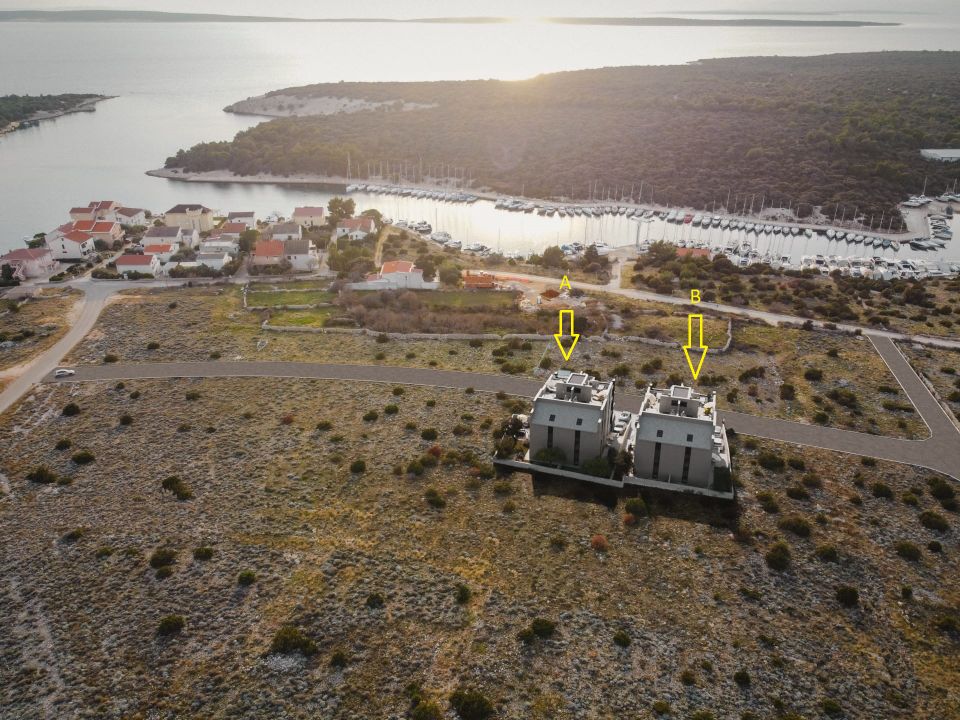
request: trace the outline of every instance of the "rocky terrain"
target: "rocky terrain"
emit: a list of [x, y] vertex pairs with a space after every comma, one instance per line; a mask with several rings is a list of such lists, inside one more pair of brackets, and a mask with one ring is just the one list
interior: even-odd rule
[[646, 510], [625, 499], [519, 476], [494, 478], [486, 460], [493, 430], [511, 412], [512, 399], [463, 392], [319, 381], [226, 379], [41, 386], [0, 421], [2, 496], [0, 500], [0, 704], [6, 717], [175, 718], [456, 718], [450, 699], [457, 690], [475, 690], [502, 718], [948, 718], [960, 715], [960, 604], [956, 507], [942, 478], [926, 470], [739, 438], [734, 440], [741, 491], [737, 508], [715, 508], [695, 501], [647, 497]]

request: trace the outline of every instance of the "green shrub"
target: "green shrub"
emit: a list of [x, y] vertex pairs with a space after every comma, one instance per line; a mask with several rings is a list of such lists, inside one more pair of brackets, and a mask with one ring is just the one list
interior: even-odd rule
[[168, 615], [160, 619], [155, 633], [159, 636], [170, 636], [175, 635], [181, 632], [185, 626], [185, 621], [183, 617], [179, 615]]
[[845, 607], [856, 607], [859, 603], [859, 594], [857, 589], [851, 586], [843, 585], [836, 588], [836, 598], [839, 603]]
[[893, 499], [893, 491], [889, 486], [882, 482], [877, 481], [871, 485], [871, 491], [874, 497], [885, 499]]
[[805, 462], [803, 459], [795, 457], [790, 457], [787, 461], [788, 466], [792, 469], [796, 470], [801, 471], [805, 470]]
[[795, 399], [795, 386], [791, 384], [785, 383], [780, 386], [779, 391], [779, 395], [780, 399], [787, 401], [791, 401]]
[[638, 517], [647, 515], [647, 507], [643, 499], [639, 497], [634, 497], [628, 499], [625, 503], [624, 508], [626, 512]]
[[549, 464], [566, 464], [566, 453], [560, 448], [542, 448], [535, 453], [533, 457], [534, 462]]
[[895, 543], [894, 548], [897, 554], [901, 557], [912, 562], [918, 562], [921, 558], [921, 551], [914, 543], [904, 540], [900, 540]]
[[237, 584], [242, 587], [247, 587], [253, 584], [256, 580], [256, 575], [254, 571], [247, 569], [239, 572], [237, 579]]
[[839, 703], [832, 699], [828, 698], [821, 701], [820, 706], [822, 710], [827, 716], [834, 717], [842, 715], [842, 709]]
[[749, 686], [751, 683], [751, 678], [747, 670], [741, 669], [734, 673], [733, 678], [736, 683], [742, 687]]
[[383, 607], [385, 600], [382, 594], [376, 592], [368, 594], [365, 602], [366, 606], [371, 609], [377, 609]]
[[926, 528], [940, 532], [945, 532], [949, 530], [949, 525], [946, 519], [934, 511], [929, 511], [920, 512], [919, 519], [922, 525]]
[[616, 632], [613, 636], [613, 642], [620, 647], [623, 648], [629, 647], [632, 641], [630, 635], [625, 631], [621, 629]]
[[162, 481], [161, 485], [164, 490], [173, 494], [178, 500], [183, 501], [188, 500], [193, 498], [193, 494], [191, 489], [187, 483], [177, 476], [169, 476]]
[[774, 471], [782, 471], [785, 467], [785, 461], [779, 456], [770, 452], [764, 451], [758, 454], [757, 460], [758, 464], [764, 469]]
[[666, 701], [661, 699], [653, 702], [652, 706], [653, 712], [659, 715], [667, 715], [671, 713], [671, 705]]
[[585, 474], [603, 478], [609, 478], [612, 472], [612, 469], [608, 461], [605, 457], [598, 457], [587, 460], [582, 464], [581, 469]]
[[62, 536], [61, 540], [68, 543], [75, 542], [81, 538], [87, 531], [83, 528], [77, 528], [67, 532], [67, 533]]
[[70, 417], [78, 415], [81, 411], [80, 407], [74, 402], [71, 402], [63, 407], [61, 414], [66, 417]]
[[103, 559], [112, 556], [114, 553], [114, 549], [109, 546], [102, 546], [96, 550], [95, 555], [96, 559]]
[[426, 428], [421, 431], [421, 439], [429, 441], [433, 441], [437, 439], [439, 435], [438, 431], [434, 428]]
[[364, 414], [362, 419], [367, 422], [372, 422], [377, 420], [379, 416], [378, 412], [374, 410], [371, 410]]
[[361, 459], [357, 459], [352, 462], [350, 466], [350, 472], [356, 474], [362, 473], [366, 471], [366, 465], [365, 461]]
[[472, 592], [468, 586], [462, 583], [458, 583], [455, 589], [454, 595], [456, 603], [462, 605], [468, 603], [472, 596]]
[[804, 371], [804, 378], [809, 381], [818, 381], [822, 380], [823, 376], [822, 370], [815, 368], [809, 368]]
[[147, 350], [154, 350], [159, 349], [160, 345], [160, 343], [156, 341], [151, 341], [146, 345]]
[[177, 552], [170, 548], [158, 548], [154, 550], [149, 559], [149, 566], [155, 569], [172, 565], [176, 562]]
[[960, 624], [956, 618], [952, 616], [943, 616], [936, 621], [935, 626], [937, 629], [943, 632], [949, 632], [954, 633], [960, 630]]
[[316, 429], [319, 431], [326, 431], [331, 430], [333, 426], [331, 422], [327, 420], [322, 420], [317, 423]]
[[118, 361], [118, 357], [114, 354], [106, 354], [103, 358], [103, 363], [115, 363]]
[[817, 547], [815, 551], [816, 557], [823, 561], [836, 563], [839, 562], [839, 554], [837, 549], [834, 545], [826, 544]]
[[120, 426], [128, 426], [133, 423], [133, 419], [131, 415], [127, 414], [123, 414], [119, 419]]
[[342, 669], [348, 665], [348, 658], [345, 652], [341, 650], [336, 650], [331, 656], [329, 663], [330, 667]]
[[770, 493], [766, 491], [761, 491], [756, 494], [756, 497], [762, 509], [766, 512], [770, 514], [778, 513], [780, 509], [775, 497]]
[[774, 570], [782, 572], [789, 567], [791, 555], [789, 547], [786, 543], [779, 541], [774, 543], [765, 555], [765, 559], [769, 567]]
[[58, 476], [50, 468], [45, 465], [39, 465], [32, 471], [27, 474], [26, 478], [28, 481], [40, 484], [51, 484], [57, 482]]
[[506, 481], [497, 481], [493, 486], [493, 490], [495, 494], [503, 496], [504, 495], [509, 495], [513, 493], [513, 487], [510, 482]]
[[416, 476], [420, 476], [424, 473], [425, 469], [422, 463], [419, 459], [415, 459], [410, 462], [407, 467], [407, 471], [408, 473]]
[[392, 389], [392, 394], [397, 397], [401, 396], [405, 393], [405, 389], [401, 386], [397, 386]]
[[55, 449], [60, 451], [70, 449], [72, 446], [72, 441], [68, 439], [61, 439], [55, 444]]
[[399, 413], [399, 406], [395, 404], [387, 404], [384, 409], [384, 415], [393, 415]]
[[686, 669], [681, 672], [679, 677], [680, 681], [683, 685], [690, 686], [694, 685], [696, 681], [696, 676], [694, 672], [690, 669]]
[[[450, 695], [450, 706], [457, 714], [461, 720], [486, 720], [494, 715], [495, 710], [493, 704], [479, 691], [469, 688], [459, 688]], [[480, 341], [470, 340], [471, 344], [475, 342], [483, 344]]]
[[95, 458], [92, 452], [88, 450], [82, 450], [73, 454], [71, 458], [73, 462], [79, 465], [85, 465], [94, 462]]
[[317, 647], [314, 641], [308, 637], [297, 627], [290, 625], [283, 625], [274, 635], [269, 652], [273, 654], [281, 654], [288, 655], [298, 652], [305, 656], [311, 656], [317, 653]]
[[805, 501], [810, 499], [810, 493], [802, 486], [789, 486], [785, 491], [787, 496], [792, 499]]
[[424, 495], [427, 502], [430, 506], [436, 509], [443, 509], [446, 505], [446, 500], [436, 489], [431, 487], [426, 490]]
[[187, 391], [185, 394], [185, 399], [188, 401], [195, 401], [199, 399], [200, 395], [199, 391]]
[[213, 548], [206, 546], [201, 546], [193, 549], [193, 558], [198, 561], [209, 561], [213, 555]]
[[806, 519], [796, 515], [792, 515], [781, 519], [778, 525], [781, 529], [787, 531], [804, 538], [809, 537], [812, 529], [810, 524]]

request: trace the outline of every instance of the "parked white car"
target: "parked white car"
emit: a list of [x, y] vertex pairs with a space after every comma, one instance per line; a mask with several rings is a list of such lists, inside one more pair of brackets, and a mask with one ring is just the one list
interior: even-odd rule
[[75, 375], [75, 370], [64, 368], [59, 368], [54, 371], [54, 378], [60, 378], [67, 377]]

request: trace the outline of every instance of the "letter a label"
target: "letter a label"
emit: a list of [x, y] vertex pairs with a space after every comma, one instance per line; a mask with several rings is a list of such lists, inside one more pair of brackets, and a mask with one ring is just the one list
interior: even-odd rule
[[566, 289], [572, 289], [568, 278], [565, 274], [559, 287], [561, 290]]

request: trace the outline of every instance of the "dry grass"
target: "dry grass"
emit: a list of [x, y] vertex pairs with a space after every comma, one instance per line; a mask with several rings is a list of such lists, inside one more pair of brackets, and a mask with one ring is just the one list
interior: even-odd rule
[[[0, 646], [10, 658], [30, 653], [34, 662], [0, 665], [8, 712], [24, 717], [61, 683], [59, 712], [83, 707], [106, 719], [146, 715], [159, 709], [179, 717], [232, 715], [286, 718], [403, 716], [409, 704], [402, 688], [415, 680], [446, 709], [446, 695], [462, 682], [477, 686], [496, 702], [503, 717], [616, 717], [650, 717], [652, 701], [668, 698], [678, 718], [705, 709], [766, 717], [788, 712], [816, 718], [820, 701], [834, 698], [849, 717], [952, 717], [959, 711], [956, 638], [933, 626], [960, 603], [956, 516], [942, 511], [954, 529], [944, 535], [921, 527], [917, 515], [938, 506], [923, 490], [928, 473], [886, 463], [864, 468], [855, 457], [738, 441], [737, 461], [742, 484], [739, 523], [744, 544], [731, 537], [733, 514], [688, 501], [649, 498], [655, 517], [624, 526], [622, 500], [576, 488], [509, 477], [510, 495], [478, 477], [463, 452], [481, 454], [492, 444], [481, 420], [500, 421], [506, 413], [493, 396], [408, 387], [397, 397], [389, 385], [283, 380], [130, 381], [122, 391], [104, 384], [47, 386], [0, 425], [0, 442], [11, 449], [0, 469], [10, 479], [0, 518], [8, 556], [0, 598]], [[294, 624], [319, 645], [313, 661], [264, 657], [274, 633], [284, 623]], [[440, 429], [439, 447], [459, 454], [418, 478], [391, 471], [429, 450], [417, 431], [428, 426]], [[515, 636], [537, 616], [558, 622], [556, 638], [525, 647]], [[804, 460], [806, 470], [768, 473], [753, 463], [763, 449]], [[793, 560], [787, 573], [769, 571], [762, 556], [778, 535], [789, 543]], [[945, 551], [911, 563], [896, 556], [891, 544], [908, 539], [922, 548], [937, 538]], [[159, 546], [178, 551], [171, 577], [159, 581], [146, 559]], [[65, 436], [96, 454], [96, 462], [76, 467], [54, 444]], [[33, 486], [23, 476], [41, 462], [73, 483]], [[814, 528], [810, 540], [799, 539], [777, 527], [785, 515], [801, 515]], [[184, 615], [185, 630], [173, 639], [154, 639], [160, 616]], [[184, 478], [195, 497], [180, 503], [160, 486], [170, 474]], [[790, 500], [783, 491], [807, 474], [819, 479], [808, 500]], [[855, 610], [840, 607], [833, 596], [840, 584], [856, 586], [862, 600]], [[839, 548], [840, 563], [818, 561], [813, 550], [823, 543]], [[868, 487], [879, 480], [891, 485], [895, 500], [874, 499]], [[771, 492], [782, 512], [769, 516], [755, 498]], [[236, 575], [247, 568], [257, 573], [254, 586], [237, 589]], [[70, 399], [83, 407], [81, 415], [64, 419], [56, 413]], [[469, 585], [473, 598], [463, 607], [454, 601], [457, 583]], [[751, 691], [742, 691], [731, 678], [741, 668], [751, 674]], [[213, 547], [211, 561], [191, 560], [192, 547]], [[898, 499], [914, 485], [921, 489], [916, 508]], [[596, 534], [605, 536], [610, 550], [597, 554], [589, 545]], [[447, 503], [435, 510], [424, 499], [430, 487]], [[459, 422], [473, 427], [473, 433], [455, 438], [449, 429]], [[622, 629], [634, 642], [624, 650], [611, 640]], [[336, 650], [348, 657], [344, 670], [328, 666]], [[680, 684], [682, 669], [692, 670], [695, 690]], [[379, 592], [384, 608], [369, 609], [366, 598]], [[80, 526], [85, 531], [71, 543], [59, 539]], [[367, 461], [362, 475], [348, 470], [355, 459]], [[913, 601], [901, 601], [901, 586], [912, 586]], [[121, 413], [132, 414], [132, 426], [118, 428]], [[373, 423], [360, 419], [371, 408], [381, 411]], [[396, 416], [382, 413], [390, 402], [400, 405]], [[320, 420], [332, 421], [330, 431], [314, 430]]]
[[65, 334], [69, 327], [68, 319], [80, 293], [69, 288], [47, 290], [19, 305], [16, 313], [0, 303], [0, 335], [8, 339], [16, 339], [25, 331], [34, 333], [32, 336], [17, 340], [13, 348], [0, 348], [0, 371], [6, 370], [26, 362], [46, 350], [54, 344]]

